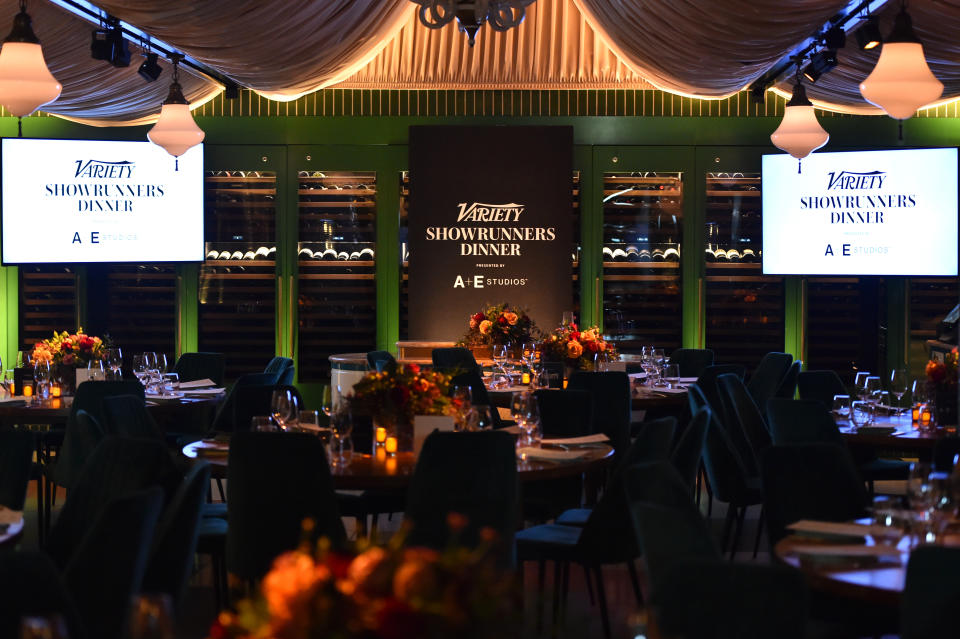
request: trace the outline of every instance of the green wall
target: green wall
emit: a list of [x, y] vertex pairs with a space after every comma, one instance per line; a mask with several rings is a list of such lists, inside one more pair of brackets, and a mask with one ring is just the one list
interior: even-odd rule
[[[603, 318], [594, 301], [603, 297], [597, 289], [601, 269], [602, 211], [600, 204], [603, 172], [625, 165], [655, 160], [666, 162], [695, 176], [722, 164], [736, 166], [759, 165], [760, 154], [778, 152], [768, 141], [782, 114], [783, 100], [769, 95], [767, 105], [752, 105], [743, 93], [724, 101], [698, 101], [653, 91], [529, 92], [367, 92], [328, 90], [281, 106], [244, 91], [237, 101], [216, 100], [198, 110], [197, 123], [206, 131], [207, 159], [258, 153], [265, 147], [284, 154], [287, 178], [282, 185], [281, 232], [296, 237], [296, 169], [310, 156], [315, 167], [378, 171], [377, 218], [377, 347], [393, 350], [398, 334], [399, 285], [398, 222], [399, 175], [406, 167], [408, 132], [410, 125], [569, 125], [574, 128], [576, 169], [581, 171], [581, 202], [582, 236], [581, 279], [582, 321], [597, 323]], [[960, 145], [960, 123], [954, 106], [927, 112], [904, 123], [904, 142], [897, 140], [897, 122], [885, 117], [862, 117], [821, 114], [822, 125], [832, 134], [826, 150]], [[703, 317], [697, 283], [703, 274], [703, 254], [694, 243], [683, 253], [683, 345], [703, 346]], [[24, 136], [57, 138], [145, 139], [147, 127], [94, 128], [40, 115], [23, 119]], [[8, 368], [17, 350], [18, 310], [18, 274], [14, 267], [0, 268], [0, 355]], [[183, 265], [178, 270], [179, 323], [177, 331], [178, 350], [193, 350], [197, 343], [197, 265]], [[801, 278], [789, 278], [786, 288], [786, 350], [803, 357], [804, 287]], [[693, 185], [695, 197], [686, 197], [684, 243], [699, 242], [702, 231], [702, 188]], [[890, 330], [906, 331], [908, 320], [902, 282], [892, 286]], [[277, 265], [288, 295], [295, 295], [295, 255]], [[286, 327], [277, 338], [277, 353], [296, 354], [296, 338]], [[902, 340], [892, 340], [887, 354], [891, 365], [905, 359], [907, 346]], [[0, 135], [16, 136], [16, 119], [0, 117]], [[295, 327], [295, 318], [286, 317], [280, 326]]]

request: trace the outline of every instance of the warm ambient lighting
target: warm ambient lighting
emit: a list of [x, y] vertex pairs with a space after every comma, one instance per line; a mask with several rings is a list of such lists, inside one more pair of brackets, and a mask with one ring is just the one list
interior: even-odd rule
[[891, 117], [903, 120], [911, 117], [918, 109], [940, 97], [943, 91], [943, 84], [934, 76], [926, 62], [922, 44], [913, 31], [911, 19], [903, 7], [896, 18], [893, 29], [882, 44], [879, 60], [871, 73], [860, 85], [861, 94], [869, 102], [881, 108]]
[[191, 114], [189, 105], [183, 94], [179, 83], [178, 64], [182, 56], [174, 55], [170, 57], [173, 64], [173, 78], [167, 99], [164, 101], [158, 121], [148, 133], [148, 140], [164, 148], [170, 154], [177, 157], [204, 140], [205, 134], [203, 130], [198, 127]]
[[825, 145], [829, 139], [829, 135], [818, 122], [811, 102], [807, 99], [805, 89], [798, 76], [791, 99], [787, 102], [784, 116], [779, 126], [771, 135], [771, 140], [774, 145], [799, 160]]
[[15, 16], [12, 30], [3, 43], [0, 53], [0, 101], [14, 116], [23, 117], [58, 98], [62, 89], [61, 85], [50, 72], [46, 64], [40, 43], [32, 29], [30, 16], [26, 12], [26, 2], [21, 0], [19, 13]]
[[410, 0], [420, 6], [418, 15], [420, 23], [427, 28], [436, 29], [442, 28], [456, 18], [461, 32], [467, 33], [469, 46], [474, 46], [477, 31], [486, 21], [495, 31], [505, 31], [520, 24], [524, 19], [526, 7], [532, 4], [534, 0]]

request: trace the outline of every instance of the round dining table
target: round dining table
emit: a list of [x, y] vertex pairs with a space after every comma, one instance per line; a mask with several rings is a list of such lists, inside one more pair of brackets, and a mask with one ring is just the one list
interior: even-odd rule
[[[9, 401], [0, 403], [0, 427], [10, 427], [18, 424], [64, 426], [69, 418], [73, 397], [47, 399], [38, 402], [26, 397], [23, 401]], [[182, 397], [161, 399], [147, 395], [146, 406], [151, 415], [162, 429], [165, 424], [180, 425], [188, 421], [204, 421], [224, 399], [223, 394], [214, 396]], [[193, 419], [199, 416], [204, 416], [201, 420]]]
[[917, 456], [923, 461], [930, 461], [937, 443], [945, 438], [958, 437], [957, 429], [935, 427], [923, 430], [910, 422], [909, 414], [901, 417], [893, 416], [878, 416], [874, 425], [869, 427], [853, 428], [846, 418], [837, 418], [838, 428], [849, 446], [894, 451], [901, 451], [912, 456]]
[[[412, 452], [400, 452], [389, 456], [383, 448], [379, 448], [372, 454], [354, 453], [348, 463], [331, 463], [331, 474], [336, 488], [344, 490], [403, 489], [408, 485], [416, 465], [416, 458]], [[579, 458], [560, 461], [527, 458], [524, 454], [517, 461], [518, 478], [522, 481], [547, 480], [574, 476], [601, 469], [612, 459], [614, 450], [609, 444], [592, 444], [588, 447], [577, 448], [582, 454]], [[202, 440], [188, 444], [182, 448], [183, 455], [190, 459], [204, 459], [210, 463], [213, 477], [226, 477], [229, 452], [228, 439], [218, 440]]]

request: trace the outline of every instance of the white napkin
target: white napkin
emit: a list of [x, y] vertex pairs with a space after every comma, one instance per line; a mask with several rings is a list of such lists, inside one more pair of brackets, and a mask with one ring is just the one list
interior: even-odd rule
[[798, 555], [808, 557], [838, 558], [857, 557], [898, 557], [902, 554], [896, 547], [884, 545], [841, 544], [833, 545], [814, 544], [807, 546], [797, 545], [791, 546], [791, 552]]
[[181, 384], [181, 391], [185, 395], [197, 396], [204, 395], [217, 395], [225, 393], [226, 388], [201, 388], [183, 389]]
[[879, 537], [899, 537], [902, 533], [895, 528], [877, 525], [813, 520], [800, 520], [787, 526], [792, 532], [829, 536], [862, 537], [868, 535]]
[[4, 403], [23, 402], [29, 399], [22, 396], [13, 396], [7, 397], [0, 398], [0, 404]]
[[215, 384], [211, 379], [204, 379], [186, 382], [181, 382], [179, 386], [181, 390], [186, 389], [190, 389], [210, 387], [215, 386]]
[[608, 437], [602, 433], [592, 435], [568, 438], [545, 438], [540, 441], [543, 444], [569, 446], [583, 445], [601, 443], [609, 441]]
[[527, 447], [517, 449], [517, 455], [522, 459], [553, 461], [559, 462], [570, 461], [577, 461], [589, 455], [589, 452], [575, 450], [573, 451], [550, 449]]

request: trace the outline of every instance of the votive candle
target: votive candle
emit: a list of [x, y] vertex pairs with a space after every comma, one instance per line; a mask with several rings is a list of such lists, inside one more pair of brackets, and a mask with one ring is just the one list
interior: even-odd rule
[[387, 456], [386, 452], [382, 446], [377, 446], [375, 452], [375, 460], [380, 463], [387, 461]]
[[385, 466], [388, 475], [394, 475], [397, 471], [397, 461], [396, 457], [391, 456], [386, 459]]
[[396, 437], [387, 437], [385, 441], [385, 449], [388, 454], [392, 455], [396, 453], [398, 448], [398, 443]]
[[33, 396], [33, 385], [31, 384], [24, 384], [23, 392], [23, 396], [25, 397], [29, 397]]
[[917, 423], [920, 421], [921, 405], [919, 404], [914, 404], [911, 410], [912, 423]]
[[54, 398], [58, 398], [62, 396], [62, 389], [60, 383], [52, 383], [50, 391], [50, 396]]
[[521, 384], [526, 385], [530, 384], [531, 378], [529, 372], [523, 372], [521, 378]]
[[924, 404], [921, 410], [920, 417], [920, 422], [921, 426], [927, 427], [931, 425], [932, 419], [932, 410], [928, 405]]
[[376, 442], [379, 444], [383, 444], [387, 439], [387, 433], [385, 427], [377, 427], [375, 432]]

